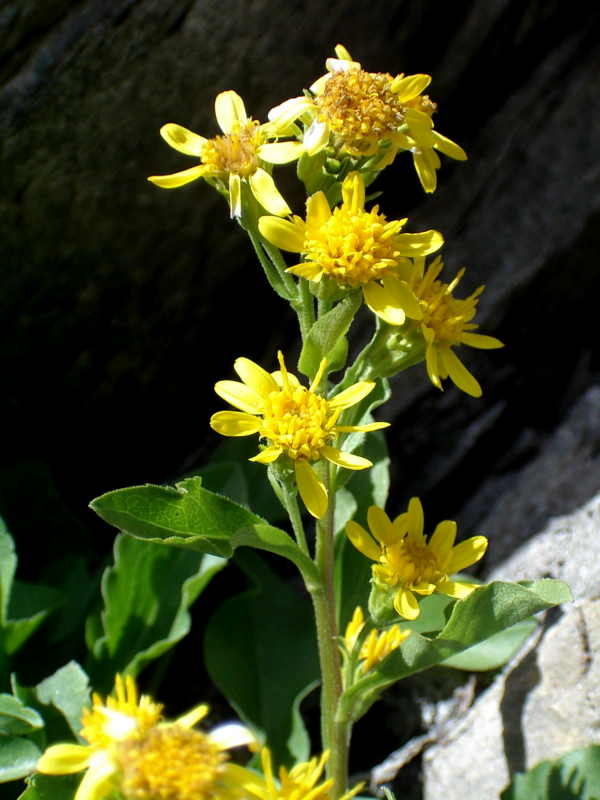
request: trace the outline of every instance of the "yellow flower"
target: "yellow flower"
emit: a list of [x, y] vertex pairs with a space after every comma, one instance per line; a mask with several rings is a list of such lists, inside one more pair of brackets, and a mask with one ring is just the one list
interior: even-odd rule
[[[331, 796], [331, 789], [333, 785], [333, 779], [324, 780], [319, 784], [324, 768], [329, 758], [329, 751], [325, 751], [320, 758], [313, 757], [311, 760], [297, 764], [289, 770], [284, 767], [279, 768], [279, 780], [276, 780], [273, 774], [271, 755], [266, 747], [260, 752], [264, 778], [257, 778], [256, 784], [247, 786], [249, 794], [258, 800], [335, 800]], [[364, 784], [361, 783], [343, 795], [339, 800], [349, 800], [360, 791]]]
[[92, 697], [92, 708], [83, 712], [81, 736], [90, 744], [61, 744], [50, 746], [38, 760], [37, 771], [54, 776], [86, 771], [73, 800], [98, 800], [118, 792], [133, 800], [154, 800], [158, 797], [167, 797], [171, 800], [237, 800], [243, 796], [240, 787], [252, 777], [252, 773], [226, 761], [226, 749], [244, 744], [252, 745], [256, 742], [249, 730], [237, 723], [222, 726], [207, 734], [191, 728], [208, 713], [207, 705], [200, 705], [173, 722], [161, 722], [161, 707], [146, 696], [139, 697], [134, 678], [117, 675], [114, 694], [104, 701], [96, 693]]
[[379, 422], [347, 426], [335, 424], [341, 412], [359, 402], [371, 392], [376, 383], [364, 381], [354, 384], [329, 400], [317, 393], [326, 365], [324, 360], [310, 388], [303, 387], [294, 375], [288, 372], [285, 366], [283, 355], [278, 352], [280, 371], [269, 373], [248, 358], [238, 358], [233, 366], [242, 381], [218, 381], [214, 388], [218, 395], [240, 411], [220, 411], [211, 416], [210, 426], [224, 436], [246, 436], [258, 433], [260, 438], [268, 440], [268, 445], [250, 460], [265, 464], [271, 463], [283, 455], [294, 461], [295, 477], [300, 495], [309, 512], [316, 518], [321, 518], [326, 512], [328, 504], [327, 490], [312, 468], [310, 463], [323, 459], [348, 469], [359, 470], [372, 466], [372, 462], [367, 459], [341, 450], [333, 445], [338, 434], [358, 431], [369, 432], [387, 427], [389, 423]]
[[384, 142], [389, 143], [389, 149], [383, 153], [378, 169], [392, 162], [398, 151], [404, 150], [412, 152], [416, 171], [426, 192], [433, 192], [436, 185], [435, 171], [440, 164], [436, 149], [454, 159], [463, 160], [467, 157], [462, 148], [433, 129], [432, 115], [437, 106], [423, 93], [431, 81], [431, 76], [424, 74], [408, 75], [400, 74], [395, 77], [388, 73], [373, 73], [364, 71], [359, 62], [353, 61], [347, 50], [341, 44], [335, 47], [336, 57], [326, 60], [327, 72], [310, 87], [310, 96], [293, 98], [269, 111], [269, 119], [284, 127], [302, 116], [311, 120], [304, 134], [303, 144], [310, 156], [331, 144], [336, 150], [357, 157], [377, 154]]
[[437, 279], [443, 267], [442, 257], [438, 257], [425, 269], [425, 259], [419, 258], [415, 260], [414, 268], [405, 274], [408, 285], [417, 297], [422, 313], [419, 326], [426, 343], [426, 368], [431, 381], [437, 388], [442, 389], [441, 381], [448, 377], [464, 392], [474, 397], [481, 397], [482, 391], [479, 383], [459, 359], [452, 348], [462, 344], [481, 349], [493, 349], [502, 347], [503, 343], [497, 338], [473, 332], [479, 327], [471, 321], [475, 316], [478, 300], [485, 286], [480, 287], [465, 299], [454, 298], [453, 292], [465, 272], [462, 268], [451, 283], [445, 284]]
[[303, 149], [299, 142], [268, 142], [269, 137], [276, 136], [279, 130], [269, 122], [262, 125], [247, 116], [243, 99], [235, 92], [230, 90], [218, 94], [215, 101], [215, 114], [223, 135], [207, 139], [177, 124], [169, 123], [161, 128], [160, 133], [164, 140], [177, 151], [200, 159], [200, 165], [172, 174], [148, 177], [149, 181], [163, 188], [177, 188], [199, 178], [211, 179], [228, 192], [231, 217], [241, 217], [241, 183], [246, 180], [257, 201], [270, 213], [283, 216], [290, 213], [289, 207], [276, 187], [272, 177], [263, 167], [262, 163], [283, 164], [298, 158]]
[[295, 215], [290, 221], [267, 215], [259, 219], [259, 230], [267, 240], [283, 250], [304, 254], [305, 261], [286, 270], [305, 279], [319, 282], [324, 277], [330, 278], [340, 286], [349, 290], [360, 287], [366, 304], [379, 316], [390, 324], [401, 325], [407, 317], [420, 320], [422, 314], [419, 304], [397, 269], [409, 257], [422, 256], [437, 251], [443, 244], [442, 233], [432, 230], [414, 234], [400, 232], [408, 219], [388, 221], [375, 205], [370, 211], [365, 211], [365, 184], [361, 175], [353, 171], [344, 181], [342, 188], [343, 205], [331, 210], [324, 193], [320, 191], [308, 198], [306, 221]]
[[394, 591], [393, 605], [398, 615], [411, 620], [417, 618], [420, 612], [416, 595], [428, 595], [437, 592], [459, 599], [467, 597], [478, 585], [452, 580], [449, 576], [478, 561], [486, 551], [487, 539], [482, 536], [474, 536], [455, 546], [457, 527], [455, 522], [447, 520], [439, 522], [428, 543], [423, 533], [424, 525], [423, 509], [418, 498], [411, 498], [407, 512], [400, 515], [392, 522], [384, 510], [376, 506], [371, 506], [368, 511], [369, 532], [354, 521], [347, 522], [346, 532], [353, 545], [366, 556], [377, 563], [371, 566], [375, 588]]
[[[410, 635], [410, 630], [401, 630], [400, 625], [395, 624], [383, 631], [371, 630], [367, 635], [360, 648], [359, 657], [361, 659], [360, 670], [364, 673], [368, 672], [371, 668], [382, 661]], [[344, 643], [348, 652], [352, 651], [365, 624], [362, 608], [357, 605], [351, 620], [348, 624], [345, 632]]]

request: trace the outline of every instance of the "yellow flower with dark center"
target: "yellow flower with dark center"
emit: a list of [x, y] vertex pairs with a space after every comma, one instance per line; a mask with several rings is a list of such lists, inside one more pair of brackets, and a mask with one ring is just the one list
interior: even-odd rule
[[[361, 661], [360, 668], [361, 672], [366, 673], [374, 666], [382, 661], [402, 643], [411, 634], [410, 630], [401, 630], [400, 625], [395, 624], [383, 631], [373, 629], [368, 633], [361, 646], [359, 654]], [[344, 643], [348, 652], [352, 652], [365, 623], [362, 608], [357, 606], [350, 621], [347, 626], [344, 637]]]
[[413, 269], [406, 272], [405, 276], [408, 284], [418, 300], [422, 313], [419, 325], [426, 343], [426, 367], [430, 379], [435, 386], [442, 389], [441, 381], [448, 377], [464, 392], [475, 397], [481, 396], [482, 391], [478, 382], [459, 359], [452, 348], [462, 344], [481, 349], [494, 349], [502, 347], [503, 343], [495, 337], [474, 333], [478, 325], [472, 322], [484, 286], [480, 286], [468, 297], [461, 299], [453, 297], [453, 293], [465, 271], [461, 269], [454, 279], [448, 284], [439, 281], [438, 277], [443, 267], [442, 259], [438, 257], [425, 269], [425, 259], [416, 259]]
[[161, 135], [172, 148], [187, 155], [200, 159], [200, 165], [173, 174], [148, 177], [149, 181], [163, 188], [177, 188], [197, 179], [204, 178], [216, 181], [228, 191], [231, 216], [241, 217], [241, 181], [246, 181], [258, 202], [270, 213], [283, 216], [290, 213], [289, 207], [278, 190], [270, 173], [262, 167], [262, 163], [281, 164], [298, 159], [303, 149], [301, 143], [292, 141], [269, 142], [269, 138], [277, 137], [278, 129], [271, 122], [262, 125], [247, 116], [242, 98], [232, 90], [218, 94], [215, 103], [215, 113], [223, 135], [207, 139], [177, 124], [169, 123], [163, 126], [160, 131]]
[[283, 356], [279, 351], [278, 356], [280, 371], [269, 373], [247, 358], [237, 358], [233, 367], [243, 382], [224, 380], [216, 383], [215, 392], [239, 411], [220, 411], [211, 416], [210, 426], [224, 436], [246, 436], [258, 433], [260, 438], [267, 440], [268, 445], [250, 460], [265, 464], [272, 463], [281, 456], [286, 456], [293, 461], [296, 481], [300, 495], [309, 512], [316, 518], [321, 518], [326, 512], [328, 505], [327, 491], [310, 464], [324, 459], [339, 466], [354, 470], [364, 469], [373, 465], [368, 459], [341, 450], [334, 444], [339, 433], [374, 431], [387, 427], [389, 423], [377, 422], [347, 426], [337, 424], [337, 420], [342, 411], [358, 403], [372, 391], [376, 383], [365, 381], [357, 382], [329, 400], [317, 392], [327, 363], [323, 361], [309, 389], [302, 386], [296, 377], [287, 371]]
[[412, 152], [415, 168], [425, 191], [432, 192], [436, 187], [436, 170], [441, 165], [435, 149], [454, 159], [465, 160], [467, 156], [461, 147], [433, 129], [432, 117], [437, 106], [423, 92], [431, 81], [431, 76], [423, 74], [393, 76], [388, 73], [373, 73], [364, 71], [359, 62], [353, 61], [347, 50], [341, 44], [335, 47], [336, 57], [326, 60], [327, 72], [310, 87], [311, 96], [292, 98], [269, 111], [269, 119], [283, 127], [300, 118], [306, 117], [312, 120], [304, 135], [303, 141], [306, 151], [311, 155], [330, 145], [339, 151], [357, 157], [373, 155], [379, 152], [381, 146], [385, 141], [389, 146], [377, 167], [382, 168], [392, 162], [398, 152], [404, 150]]
[[406, 258], [426, 255], [436, 251], [444, 244], [441, 233], [431, 230], [413, 234], [401, 232], [408, 219], [388, 221], [375, 205], [369, 212], [365, 210], [365, 185], [361, 174], [354, 172], [347, 176], [342, 187], [343, 204], [332, 211], [323, 192], [319, 191], [308, 198], [306, 221], [297, 216], [289, 220], [266, 216], [259, 218], [259, 229], [264, 238], [281, 249], [304, 254], [304, 262], [291, 267], [287, 271], [317, 283], [324, 277], [330, 278], [340, 286], [349, 290], [361, 288], [365, 302], [373, 312], [390, 324], [401, 325], [407, 316], [419, 320], [423, 314], [414, 294], [399, 271], [401, 264], [406, 268]]
[[385, 590], [394, 590], [393, 606], [399, 615], [410, 620], [418, 618], [420, 611], [416, 595], [426, 596], [436, 592], [458, 599], [463, 599], [476, 589], [478, 585], [450, 579], [451, 575], [479, 561], [487, 549], [487, 539], [482, 536], [474, 536], [454, 546], [458, 526], [451, 520], [440, 521], [428, 543], [423, 533], [424, 525], [423, 509], [418, 498], [411, 498], [407, 512], [400, 515], [392, 522], [384, 510], [376, 506], [371, 506], [368, 511], [369, 533], [359, 524], [353, 521], [347, 522], [346, 533], [355, 547], [366, 556], [376, 562], [372, 567], [373, 583]]
[[[314, 757], [308, 761], [298, 763], [289, 770], [282, 766], [279, 770], [278, 780], [274, 777], [270, 752], [267, 748], [263, 748], [261, 755], [262, 768], [264, 777], [258, 777], [256, 783], [247, 787], [250, 795], [258, 800], [334, 800], [331, 795], [333, 779], [321, 780], [324, 768], [329, 758], [329, 751], [325, 751], [319, 758]], [[364, 784], [361, 783], [343, 795], [339, 800], [349, 800], [360, 791]]]
[[117, 792], [136, 800], [202, 800], [209, 797], [236, 800], [243, 795], [239, 786], [252, 779], [252, 773], [227, 761], [225, 750], [241, 745], [255, 745], [255, 739], [248, 729], [238, 723], [220, 726], [208, 734], [190, 729], [208, 713], [207, 705], [200, 705], [173, 722], [161, 722], [161, 707], [145, 695], [139, 696], [134, 678], [116, 676], [114, 695], [104, 700], [94, 693], [91, 708], [83, 712], [81, 736], [90, 744], [59, 744], [48, 747], [37, 763], [37, 771], [50, 775], [63, 775], [86, 771], [73, 800], [100, 800]]

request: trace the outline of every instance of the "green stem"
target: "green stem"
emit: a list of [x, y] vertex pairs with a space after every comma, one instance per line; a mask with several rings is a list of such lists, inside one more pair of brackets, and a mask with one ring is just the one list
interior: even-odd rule
[[[321, 707], [321, 724], [323, 749], [329, 749], [331, 753], [328, 769], [328, 776], [334, 780], [332, 796], [337, 799], [346, 791], [347, 783], [349, 737], [348, 723], [335, 719], [342, 691], [342, 680], [337, 627], [334, 588], [334, 523], [335, 497], [330, 493], [327, 515], [317, 524], [316, 562], [322, 578], [322, 584], [317, 591], [311, 592], [315, 612], [322, 680]], [[331, 469], [328, 469], [327, 484], [328, 492], [331, 485]]]

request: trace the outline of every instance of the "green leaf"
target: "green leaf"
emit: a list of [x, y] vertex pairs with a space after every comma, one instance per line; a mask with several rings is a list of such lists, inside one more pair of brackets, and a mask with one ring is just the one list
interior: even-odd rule
[[427, 638], [416, 632], [412, 633], [402, 645], [352, 687], [346, 691], [341, 701], [344, 715], [356, 721], [376, 699], [381, 690], [400, 679], [438, 664], [546, 608], [572, 600], [569, 588], [561, 581], [545, 579], [524, 585], [500, 582], [495, 582], [477, 589], [467, 599], [455, 602], [449, 621], [435, 638]]
[[207, 627], [204, 645], [205, 663], [211, 679], [248, 724], [262, 732], [273, 751], [275, 763], [289, 764], [307, 757], [307, 741], [298, 712], [299, 702], [317, 680], [319, 672], [312, 611], [307, 595], [301, 587], [296, 587], [276, 576], [259, 555], [246, 551], [236, 556], [236, 561], [252, 578], [253, 588], [225, 602], [212, 618]]
[[286, 532], [269, 525], [260, 517], [227, 498], [204, 489], [198, 476], [176, 483], [176, 488], [157, 486], [149, 484], [112, 491], [97, 498], [90, 505], [104, 520], [135, 537], [229, 558], [237, 547], [246, 546], [270, 551], [291, 560], [307, 575], [311, 575], [318, 581], [317, 571], [311, 559], [306, 556]]
[[116, 538], [114, 548], [114, 565], [107, 568], [103, 576], [102, 589], [104, 608], [101, 616], [102, 634], [93, 644], [93, 654], [97, 662], [101, 662], [103, 674], [120, 671], [137, 674], [144, 664], [160, 656], [186, 635], [190, 627], [189, 608], [212, 578], [226, 563], [223, 559], [209, 555], [172, 548], [122, 535]]
[[517, 773], [509, 787], [501, 793], [501, 800], [600, 800], [600, 745], [591, 745], [585, 748], [572, 751], [553, 761], [544, 761], [537, 765], [526, 773]]
[[17, 559], [13, 541], [2, 518], [0, 518], [0, 627], [4, 627], [8, 618], [8, 608], [14, 576], [17, 564]]
[[41, 728], [44, 724], [43, 720], [35, 710], [24, 705], [19, 699], [12, 695], [6, 694], [0, 694], [0, 736], [18, 736], [22, 734], [30, 733], [33, 730]]
[[50, 776], [39, 774], [35, 774], [27, 779], [27, 787], [21, 795], [19, 795], [18, 800], [73, 800], [78, 783], [81, 781], [81, 774], [61, 776]]
[[41, 750], [29, 739], [20, 737], [0, 738], [0, 782], [5, 782], [25, 777], [34, 771], [38, 760], [41, 754]]
[[323, 358], [327, 358], [329, 362], [328, 371], [332, 372], [343, 367], [345, 363], [338, 363], [332, 357], [333, 351], [339, 349], [339, 342], [346, 334], [362, 302], [362, 296], [359, 290], [348, 295], [315, 322], [311, 328], [302, 348], [298, 364], [298, 368], [303, 374], [312, 378], [316, 373]]
[[496, 669], [504, 665], [518, 652], [525, 642], [537, 627], [538, 623], [533, 618], [524, 620], [496, 634], [466, 650], [445, 660], [442, 665], [458, 669], [470, 671], [483, 671]]
[[51, 706], [62, 714], [74, 735], [78, 738], [81, 727], [82, 712], [85, 706], [89, 705], [89, 681], [86, 673], [77, 662], [72, 661], [59, 669], [52, 675], [40, 682], [35, 688], [37, 699], [44, 705]]

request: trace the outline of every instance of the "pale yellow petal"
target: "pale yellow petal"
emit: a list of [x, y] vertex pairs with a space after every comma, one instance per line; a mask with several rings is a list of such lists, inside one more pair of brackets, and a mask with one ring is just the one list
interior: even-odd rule
[[264, 464], [268, 464], [272, 463], [282, 454], [283, 450], [281, 447], [275, 446], [271, 446], [262, 450], [255, 456], [249, 459], [250, 461]]
[[470, 538], [460, 543], [453, 548], [446, 566], [447, 573], [455, 573], [479, 561], [485, 553], [487, 548], [488, 542], [486, 537], [479, 535]]
[[308, 261], [293, 266], [286, 269], [286, 272], [317, 282], [323, 277], [323, 268], [318, 264], [316, 262]]
[[353, 470], [361, 470], [372, 466], [372, 462], [369, 460], [351, 453], [344, 452], [337, 448], [329, 446], [325, 446], [320, 449], [320, 454], [330, 462], [342, 467]]
[[229, 191], [230, 218], [241, 218], [242, 213], [241, 202], [241, 179], [239, 175], [234, 173], [230, 173], [228, 185]]
[[336, 431], [345, 433], [348, 432], [370, 432], [384, 429], [390, 426], [390, 423], [386, 422], [373, 422], [371, 423], [367, 423], [360, 425], [342, 426], [336, 426]]
[[396, 305], [394, 296], [382, 286], [374, 281], [371, 281], [363, 287], [363, 295], [366, 305], [378, 316], [391, 325], [399, 326], [404, 324], [406, 317], [405, 311], [400, 306]]
[[299, 493], [307, 509], [312, 516], [320, 520], [327, 513], [328, 501], [327, 490], [316, 474], [311, 466], [306, 461], [298, 460], [295, 463], [295, 475]]
[[437, 587], [437, 584], [424, 581], [411, 585], [412, 591], [422, 595], [428, 596], [434, 593]]
[[461, 335], [461, 343], [465, 344], [469, 346], [481, 349], [496, 349], [504, 346], [501, 341], [494, 337], [475, 333], [466, 332]]
[[331, 216], [331, 209], [323, 191], [319, 191], [309, 197], [306, 203], [307, 213], [306, 221], [308, 226], [319, 228], [327, 222]]
[[264, 403], [262, 396], [253, 389], [245, 384], [237, 381], [225, 380], [217, 382], [214, 387], [214, 392], [231, 405], [240, 410], [252, 414], [259, 414], [263, 411]]
[[438, 583], [437, 589], [441, 593], [459, 600], [464, 599], [470, 595], [475, 590], [481, 585], [448, 580]]
[[390, 89], [396, 95], [399, 102], [407, 102], [417, 97], [431, 82], [431, 76], [424, 74], [416, 74], [408, 76], [398, 75], [392, 82]]
[[258, 225], [261, 235], [271, 243], [277, 247], [286, 251], [295, 252], [299, 253], [303, 251], [304, 245], [305, 223], [297, 217], [293, 222], [276, 217], [268, 216], [264, 216], [259, 219]]
[[243, 357], [238, 357], [234, 363], [234, 369], [245, 384], [253, 389], [256, 393], [264, 398], [268, 396], [273, 391], [278, 391], [278, 386], [272, 375], [250, 359]]
[[360, 525], [354, 521], [349, 521], [345, 527], [346, 534], [355, 548], [368, 558], [378, 562], [381, 554], [381, 549], [368, 532]]
[[207, 139], [181, 126], [173, 123], [169, 123], [162, 126], [160, 130], [160, 134], [170, 147], [184, 154], [192, 156], [201, 157], [202, 150], [207, 141]]
[[334, 51], [338, 59], [348, 61], [353, 61], [352, 57], [347, 49], [344, 45], [338, 43], [334, 48]]
[[412, 319], [418, 320], [422, 319], [423, 313], [419, 302], [414, 293], [405, 282], [391, 276], [387, 276], [382, 281], [384, 289], [389, 293], [392, 300], [390, 303], [403, 309], [406, 315]]
[[147, 180], [161, 188], [170, 189], [179, 187], [198, 179], [202, 177], [206, 169], [201, 165], [178, 172], [166, 175], [149, 176]]
[[269, 212], [278, 216], [286, 216], [291, 214], [291, 210], [283, 197], [280, 193], [275, 184], [273, 177], [262, 168], [258, 168], [254, 173], [249, 176], [249, 182], [252, 192], [259, 203]]
[[202, 704], [195, 707], [185, 714], [177, 718], [174, 724], [184, 728], [191, 728], [204, 718], [209, 713], [209, 708], [206, 704]]
[[458, 388], [473, 397], [480, 397], [482, 393], [480, 384], [459, 359], [450, 347], [445, 347], [439, 350], [439, 356], [445, 369], [452, 380]]
[[343, 206], [353, 213], [358, 213], [364, 210], [365, 196], [365, 185], [362, 176], [357, 172], [352, 172], [345, 179], [342, 186], [342, 190]]
[[224, 750], [242, 746], [255, 745], [257, 742], [256, 738], [249, 728], [237, 722], [228, 722], [220, 725], [212, 729], [208, 736], [209, 740], [218, 745], [220, 749]]
[[217, 95], [215, 102], [215, 114], [219, 125], [224, 134], [231, 134], [235, 129], [247, 122], [247, 116], [244, 103], [241, 97], [234, 90], [228, 90]]
[[272, 164], [287, 164], [299, 158], [305, 150], [304, 146], [301, 142], [295, 141], [286, 141], [284, 142], [276, 142], [263, 144], [257, 149], [257, 153], [260, 159]]
[[420, 613], [418, 602], [414, 594], [409, 590], [404, 587], [398, 591], [394, 597], [394, 607], [398, 614], [406, 619], [411, 620], [416, 619]]
[[424, 256], [435, 252], [441, 248], [444, 243], [443, 235], [439, 232], [434, 230], [430, 230], [414, 234], [406, 233], [396, 234], [395, 241], [401, 254], [410, 257]]
[[314, 109], [314, 104], [307, 98], [303, 96], [290, 99], [271, 109], [268, 113], [268, 119], [279, 128], [285, 130], [292, 123], [305, 113]]
[[386, 545], [393, 545], [397, 540], [393, 525], [387, 513], [380, 507], [373, 505], [369, 507], [367, 514], [367, 521], [371, 532], [377, 540]]
[[37, 771], [46, 774], [54, 775], [69, 774], [75, 773], [87, 768], [92, 751], [91, 747], [75, 744], [59, 744], [48, 747], [38, 761], [36, 767]]
[[426, 350], [426, 367], [428, 375], [431, 381], [438, 389], [442, 389], [439, 371], [438, 354], [437, 348], [433, 344], [429, 344]]
[[74, 800], [101, 800], [115, 791], [115, 775], [117, 770], [116, 765], [107, 758], [98, 758], [104, 753], [96, 753], [93, 757], [94, 762], [85, 774], [74, 796]]
[[304, 136], [304, 147], [309, 155], [314, 155], [322, 149], [328, 144], [329, 136], [329, 130], [326, 123], [314, 120], [307, 130]]
[[418, 150], [413, 152], [413, 163], [419, 179], [423, 188], [426, 193], [433, 193], [437, 186], [437, 177], [435, 168], [432, 159], [428, 158], [428, 150]]
[[233, 411], [220, 411], [212, 415], [210, 419], [210, 427], [218, 433], [222, 435], [233, 437], [247, 436], [259, 432], [261, 427], [261, 419], [246, 413]]
[[336, 409], [344, 409], [352, 406], [358, 403], [374, 389], [375, 385], [374, 381], [359, 381], [344, 390], [327, 401], [329, 408]]

